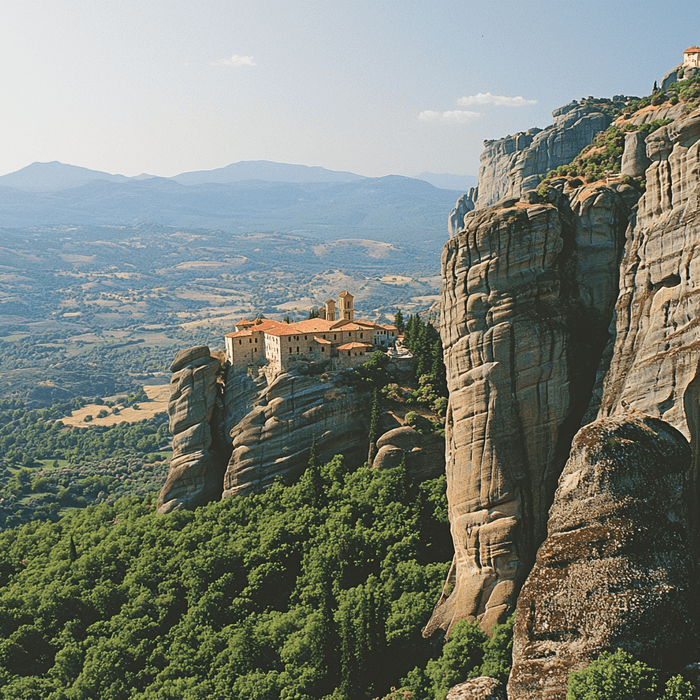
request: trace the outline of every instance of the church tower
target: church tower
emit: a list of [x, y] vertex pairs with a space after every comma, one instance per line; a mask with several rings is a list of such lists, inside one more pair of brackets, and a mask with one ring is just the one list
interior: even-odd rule
[[344, 291], [339, 294], [339, 320], [347, 319], [351, 321], [354, 320], [354, 296], [347, 291]]
[[325, 302], [325, 314], [324, 318], [329, 321], [336, 321], [336, 316], [335, 301], [332, 299], [330, 299]]

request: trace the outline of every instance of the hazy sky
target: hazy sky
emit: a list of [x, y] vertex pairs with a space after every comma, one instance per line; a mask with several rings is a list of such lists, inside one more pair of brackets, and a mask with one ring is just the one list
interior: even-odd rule
[[57, 161], [115, 173], [169, 176], [185, 171], [217, 168], [241, 160], [268, 160], [315, 165], [373, 176], [390, 174], [415, 175], [422, 171], [476, 174], [483, 140], [551, 124], [551, 111], [575, 98], [619, 94], [646, 95], [667, 70], [681, 61], [684, 48], [700, 44], [700, 1], [676, 0], [665, 6], [657, 0], [516, 1], [421, 0], [2, 0], [0, 7], [0, 174], [10, 173], [36, 161]]

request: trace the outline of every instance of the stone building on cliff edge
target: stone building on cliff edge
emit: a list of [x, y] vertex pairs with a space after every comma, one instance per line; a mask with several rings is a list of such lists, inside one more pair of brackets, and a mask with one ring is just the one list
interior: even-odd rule
[[683, 54], [683, 66], [690, 68], [700, 68], [700, 47], [693, 46], [685, 50]]
[[319, 317], [290, 324], [263, 318], [252, 320], [243, 319], [236, 324], [235, 332], [225, 335], [226, 360], [235, 369], [245, 370], [250, 366], [267, 366], [270, 372], [277, 374], [299, 361], [310, 362], [328, 361], [331, 369], [349, 367], [366, 361], [366, 354], [380, 347], [386, 348], [395, 342], [397, 335], [397, 327], [390, 325], [381, 325], [370, 321], [354, 320], [354, 297], [347, 290], [339, 294], [337, 320], [335, 300], [329, 299], [319, 311]]

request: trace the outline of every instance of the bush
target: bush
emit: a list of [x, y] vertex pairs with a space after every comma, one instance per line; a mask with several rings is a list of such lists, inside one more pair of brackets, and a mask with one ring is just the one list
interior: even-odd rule
[[587, 667], [581, 671], [570, 674], [568, 678], [567, 700], [653, 700], [658, 681], [656, 671], [642, 662], [634, 661], [632, 656], [619, 648], [615, 654], [605, 652]]
[[658, 678], [658, 671], [640, 661], [635, 661], [630, 654], [620, 649], [614, 654], [605, 652], [595, 661], [581, 671], [570, 674], [568, 680], [567, 700], [658, 700], [693, 700], [695, 696], [692, 684], [679, 676], [674, 676], [667, 681], [663, 695], [660, 695], [660, 684]]

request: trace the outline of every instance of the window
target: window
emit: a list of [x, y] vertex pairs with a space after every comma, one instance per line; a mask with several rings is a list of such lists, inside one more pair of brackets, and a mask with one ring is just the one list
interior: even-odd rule
[[299, 351], [299, 346], [297, 346], [296, 348], [296, 352], [298, 355]]
[[289, 350], [290, 355], [292, 352], [292, 348], [290, 345]]
[[334, 341], [336, 339], [337, 335], [338, 334], [334, 334], [333, 339], [334, 337]]
[[242, 341], [240, 338], [239, 340], [239, 345], [243, 344], [242, 343]]
[[258, 343], [258, 339], [256, 336], [255, 341], [255, 343]]

